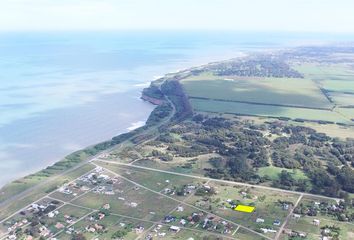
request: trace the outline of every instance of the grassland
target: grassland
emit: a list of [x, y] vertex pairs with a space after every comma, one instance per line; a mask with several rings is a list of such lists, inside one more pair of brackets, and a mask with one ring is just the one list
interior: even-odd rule
[[282, 171], [286, 171], [292, 174], [293, 178], [297, 180], [303, 179], [307, 179], [307, 176], [300, 170], [291, 170], [284, 168], [277, 167], [271, 166], [267, 166], [269, 167], [263, 167], [259, 168], [257, 172], [260, 176], [265, 177], [263, 176], [268, 176], [270, 179], [275, 180], [279, 179], [279, 175]]
[[252, 78], [227, 76], [223, 79], [217, 79], [221, 77], [210, 75], [208, 75], [208, 78], [200, 80], [190, 79], [183, 79], [182, 82], [185, 89], [189, 97], [200, 97], [214, 99], [251, 102], [258, 103], [287, 105], [320, 108], [329, 108], [331, 105], [321, 92], [313, 81], [309, 79], [293, 78]]
[[350, 94], [334, 92], [332, 92], [328, 94], [330, 94], [331, 98], [335, 103], [337, 105], [342, 106], [346, 106], [353, 105], [354, 103], [354, 94]]
[[294, 108], [277, 106], [263, 105], [243, 103], [233, 102], [227, 102], [210, 100], [198, 99], [189, 99], [192, 105], [196, 111], [208, 112], [221, 113], [227, 113], [240, 115], [263, 116], [277, 118], [304, 119], [314, 121], [325, 121], [343, 123], [350, 123], [350, 120], [333, 111], [320, 110], [316, 109]]

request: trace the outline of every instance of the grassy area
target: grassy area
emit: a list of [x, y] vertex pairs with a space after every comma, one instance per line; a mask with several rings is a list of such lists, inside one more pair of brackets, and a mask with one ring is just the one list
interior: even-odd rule
[[186, 91], [189, 96], [239, 101], [255, 102], [269, 104], [278, 104], [299, 106], [327, 108], [331, 106], [330, 102], [325, 97], [313, 81], [309, 79], [285, 78], [246, 78], [234, 77], [236, 78], [218, 79], [192, 80], [184, 79], [182, 83]]
[[270, 106], [250, 104], [233, 102], [225, 102], [208, 100], [196, 99], [190, 99], [192, 105], [196, 111], [212, 112], [221, 113], [230, 113], [244, 115], [255, 115], [273, 117], [281, 117], [293, 119], [303, 119], [315, 121], [319, 120], [322, 121], [326, 121], [344, 123], [350, 123], [350, 121], [341, 116], [341, 115], [331, 111], [299, 108], [294, 108], [275, 106]]
[[307, 176], [300, 170], [292, 170], [284, 168], [277, 167], [271, 166], [267, 166], [269, 167], [262, 167], [258, 169], [257, 174], [258, 174], [263, 177], [266, 176], [273, 180], [277, 180], [279, 178], [279, 174], [284, 170], [291, 173], [294, 179], [298, 180], [301, 179], [307, 179]]
[[348, 94], [342, 93], [330, 92], [329, 94], [333, 101], [338, 105], [346, 106], [354, 104], [354, 94]]
[[293, 65], [293, 68], [304, 74], [305, 76], [310, 78], [313, 79], [320, 80], [328, 78], [335, 79], [346, 79], [350, 78], [350, 76], [354, 75], [353, 69], [352, 69], [345, 64], [335, 64], [327, 65], [329, 64], [311, 63], [303, 63], [301, 64]]
[[337, 108], [336, 111], [346, 117], [350, 119], [354, 119], [354, 108]]
[[343, 92], [354, 93], [354, 75], [353, 78], [351, 81], [347, 80], [326, 80], [322, 81], [323, 85], [326, 90], [333, 91]]

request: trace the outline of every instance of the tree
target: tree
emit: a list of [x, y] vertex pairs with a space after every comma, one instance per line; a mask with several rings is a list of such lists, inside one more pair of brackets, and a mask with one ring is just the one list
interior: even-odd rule
[[76, 233], [78, 234], [74, 234], [71, 239], [74, 240], [86, 240], [86, 237], [81, 233]]

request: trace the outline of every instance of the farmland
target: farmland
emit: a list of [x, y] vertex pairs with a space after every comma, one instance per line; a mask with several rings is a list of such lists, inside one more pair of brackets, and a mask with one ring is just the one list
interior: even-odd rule
[[[352, 124], [353, 112], [350, 107], [354, 102], [354, 72], [352, 66], [348, 64], [324, 63], [319, 63], [315, 61], [302, 63], [290, 60], [289, 65], [299, 72], [303, 77], [292, 78], [286, 77], [252, 76], [252, 72], [246, 76], [238, 75], [240, 71], [233, 75], [231, 71], [223, 75], [214, 70], [215, 66], [207, 66], [200, 70], [196, 74], [183, 78], [181, 82], [195, 111], [237, 114], [235, 115], [263, 116], [277, 118], [285, 118], [292, 119], [335, 123], [344, 124]], [[219, 65], [224, 67], [225, 63]]]
[[309, 79], [283, 78], [255, 78], [237, 77], [229, 76], [223, 79], [217, 79], [218, 76], [209, 75], [206, 79], [199, 80], [195, 80], [187, 78], [182, 80], [182, 82], [188, 96], [192, 97], [200, 97], [204, 98], [257, 103], [272, 104], [306, 107], [321, 108], [325, 109], [330, 107], [331, 105], [318, 88], [314, 82]]
[[299, 119], [303, 120], [304, 119], [314, 121], [324, 121], [344, 123], [351, 123], [346, 118], [335, 112], [324, 110], [313, 109], [297, 108], [277, 106], [256, 104], [233, 102], [227, 102], [210, 100], [198, 99], [190, 99], [191, 103], [196, 110], [204, 112], [225, 113], [229, 113], [238, 115], [259, 116], [263, 116], [276, 118], [280, 118]]

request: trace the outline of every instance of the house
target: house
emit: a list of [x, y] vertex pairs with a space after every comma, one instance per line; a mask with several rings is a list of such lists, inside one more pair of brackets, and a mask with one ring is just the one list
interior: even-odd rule
[[177, 212], [183, 212], [184, 210], [183, 206], [178, 206], [177, 208]]
[[315, 219], [314, 218], [313, 223], [315, 226], [319, 226], [320, 224], [320, 220], [319, 219]]
[[256, 223], [264, 223], [264, 219], [262, 218], [257, 218], [256, 221]]
[[264, 233], [276, 233], [277, 231], [273, 229], [265, 228], [260, 228], [260, 230]]
[[110, 209], [110, 205], [111, 204], [107, 203], [103, 205], [103, 209], [107, 209], [106, 210]]
[[101, 220], [105, 217], [105, 214], [103, 213], [98, 213], [98, 217], [100, 221]]
[[104, 229], [103, 225], [97, 224], [97, 222], [94, 226], [94, 227], [96, 230], [97, 231], [102, 231]]
[[87, 226], [86, 229], [88, 232], [93, 233], [97, 230], [95, 228], [91, 226]]
[[300, 219], [301, 215], [299, 214], [293, 214], [293, 218], [296, 219]]
[[55, 228], [60, 229], [64, 228], [65, 227], [62, 223], [58, 222], [57, 222], [55, 226]]
[[176, 226], [171, 226], [169, 229], [169, 230], [174, 232], [177, 233], [180, 231], [180, 227]]
[[45, 237], [49, 235], [50, 233], [50, 232], [45, 226], [41, 226], [39, 229], [40, 235], [41, 236]]
[[289, 204], [284, 203], [282, 206], [283, 211], [284, 210], [288, 210], [289, 208]]
[[144, 227], [139, 225], [139, 227], [138, 225], [135, 229], [136, 234], [139, 234], [143, 232], [144, 231]]
[[171, 194], [172, 192], [173, 191], [169, 188], [165, 188], [164, 190], [164, 194]]
[[11, 235], [9, 235], [8, 238], [10, 240], [16, 240], [17, 238], [15, 234]]
[[167, 216], [165, 216], [164, 221], [164, 222], [168, 223], [172, 222], [176, 220], [176, 217], [169, 215]]
[[273, 224], [273, 225], [278, 226], [280, 226], [281, 223], [279, 219], [278, 219], [274, 221]]
[[181, 225], [184, 225], [188, 222], [184, 219], [181, 219], [180, 222]]

